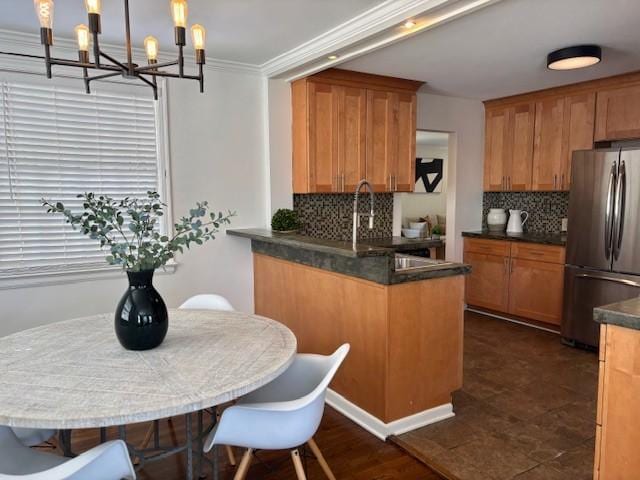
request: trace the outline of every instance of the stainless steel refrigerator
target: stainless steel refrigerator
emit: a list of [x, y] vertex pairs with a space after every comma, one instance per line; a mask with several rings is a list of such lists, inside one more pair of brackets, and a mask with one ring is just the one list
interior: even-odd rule
[[561, 332], [565, 340], [588, 346], [597, 347], [599, 343], [599, 325], [593, 321], [593, 308], [639, 296], [640, 292], [640, 149], [617, 148], [574, 152], [572, 161], [571, 189], [569, 202], [568, 227], [564, 289], [564, 311]]

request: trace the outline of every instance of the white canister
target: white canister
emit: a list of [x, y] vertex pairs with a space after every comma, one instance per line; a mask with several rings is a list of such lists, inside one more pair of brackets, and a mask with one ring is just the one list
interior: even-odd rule
[[489, 231], [493, 231], [500, 232], [504, 231], [507, 223], [507, 215], [505, 210], [501, 208], [490, 208], [487, 217], [487, 223]]

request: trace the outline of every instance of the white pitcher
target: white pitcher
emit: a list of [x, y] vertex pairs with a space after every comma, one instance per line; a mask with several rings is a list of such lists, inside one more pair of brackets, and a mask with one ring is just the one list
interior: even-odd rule
[[[523, 227], [527, 220], [529, 216], [528, 212], [519, 210], [509, 210], [510, 215], [507, 226], [507, 233], [523, 233]], [[526, 215], [523, 221], [522, 215]]]

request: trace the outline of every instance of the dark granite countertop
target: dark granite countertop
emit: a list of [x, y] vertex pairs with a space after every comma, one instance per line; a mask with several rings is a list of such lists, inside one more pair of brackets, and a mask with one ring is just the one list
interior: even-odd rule
[[632, 329], [640, 330], [640, 297], [595, 308], [594, 311], [594, 320], [600, 323], [616, 325]]
[[243, 237], [264, 242], [295, 247], [321, 252], [350, 257], [360, 257], [388, 255], [391, 249], [378, 246], [369, 246], [363, 243], [358, 243], [355, 251], [351, 242], [337, 241], [320, 239], [297, 234], [287, 234], [275, 233], [271, 230], [267, 229], [252, 228], [250, 229], [230, 229], [225, 232], [229, 235]]
[[350, 242], [325, 240], [294, 234], [277, 234], [268, 229], [230, 229], [225, 232], [229, 235], [251, 239], [253, 252], [267, 255], [293, 262], [369, 280], [387, 285], [470, 273], [470, 266], [460, 263], [447, 263], [443, 265], [409, 271], [395, 271], [394, 254], [399, 250], [432, 248], [444, 245], [441, 240], [435, 241], [428, 239], [406, 239], [399, 237], [375, 240], [375, 244], [366, 244], [373, 241], [364, 239], [357, 246], [355, 250]]
[[487, 230], [483, 230], [481, 231], [476, 231], [462, 232], [462, 237], [481, 238], [495, 240], [517, 241], [524, 242], [550, 245], [565, 246], [567, 237], [566, 233], [551, 233], [527, 232], [520, 234], [509, 234], [505, 232], [491, 232]]

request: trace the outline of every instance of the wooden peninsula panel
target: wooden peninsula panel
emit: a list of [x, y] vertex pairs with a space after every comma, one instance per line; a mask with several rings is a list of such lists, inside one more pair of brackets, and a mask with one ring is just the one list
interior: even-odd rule
[[298, 338], [299, 352], [332, 353], [341, 343], [350, 342], [352, 350], [331, 386], [334, 390], [356, 405], [386, 423], [444, 404], [451, 402], [451, 393], [462, 386], [462, 346], [464, 279], [462, 275], [411, 282], [388, 286], [271, 257], [254, 253], [255, 313], [272, 318], [288, 326]]

